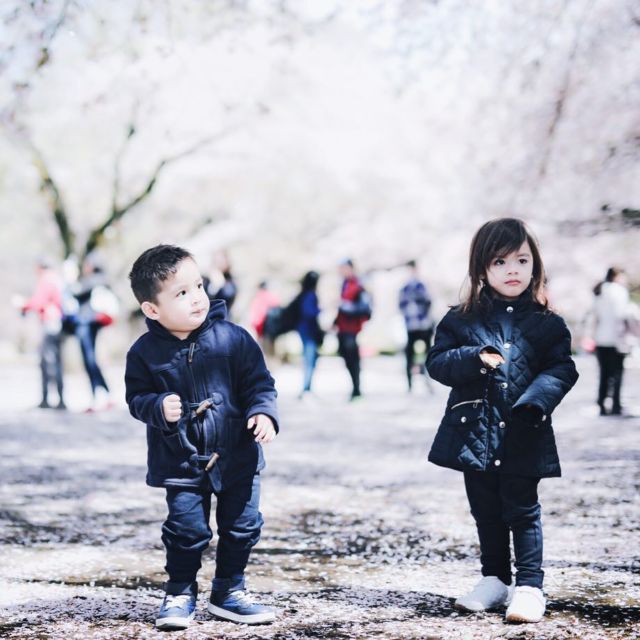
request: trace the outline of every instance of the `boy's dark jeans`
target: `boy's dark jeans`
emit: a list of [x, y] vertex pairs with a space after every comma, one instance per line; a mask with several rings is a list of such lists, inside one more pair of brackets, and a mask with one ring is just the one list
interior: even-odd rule
[[528, 477], [488, 472], [468, 471], [464, 473], [465, 486], [472, 514], [476, 522], [480, 544], [482, 572], [482, 576], [496, 576], [507, 585], [511, 583], [511, 571], [509, 531], [513, 535], [516, 575], [516, 585], [542, 588], [544, 574], [541, 568], [543, 553], [543, 542], [541, 520], [541, 510], [538, 500], [537, 489], [539, 478]]
[[[168, 593], [184, 593], [196, 579], [197, 573], [201, 566], [201, 557], [213, 536], [209, 523], [212, 489], [207, 475], [200, 489], [168, 488], [166, 497], [169, 513], [162, 527], [162, 540], [166, 549], [166, 570], [170, 580], [165, 587]], [[251, 550], [259, 540], [263, 519], [259, 511], [260, 477], [257, 473], [217, 494], [216, 515], [218, 538], [215, 577], [212, 588], [216, 591], [226, 591], [244, 588], [244, 573]]]

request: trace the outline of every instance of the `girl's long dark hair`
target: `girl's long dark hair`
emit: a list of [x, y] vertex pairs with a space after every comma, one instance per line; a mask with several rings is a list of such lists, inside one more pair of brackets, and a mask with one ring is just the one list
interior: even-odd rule
[[547, 308], [548, 303], [544, 290], [546, 277], [537, 241], [522, 220], [513, 218], [501, 218], [492, 220], [482, 225], [473, 237], [470, 248], [468, 278], [468, 290], [463, 297], [460, 310], [465, 313], [477, 310], [481, 307], [483, 287], [488, 286], [485, 282], [486, 273], [493, 260], [498, 257], [504, 257], [510, 253], [519, 249], [526, 240], [530, 246], [533, 262], [533, 271], [531, 283], [527, 289], [531, 296], [532, 300]]

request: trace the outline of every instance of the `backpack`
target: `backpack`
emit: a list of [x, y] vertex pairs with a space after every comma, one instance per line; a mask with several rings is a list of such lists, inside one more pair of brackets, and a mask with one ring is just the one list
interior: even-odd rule
[[361, 318], [368, 320], [371, 318], [373, 312], [372, 305], [372, 298], [370, 294], [363, 288], [362, 288], [356, 302], [356, 307], [357, 315]]
[[119, 300], [110, 288], [104, 285], [97, 285], [92, 289], [90, 297], [90, 305], [95, 314], [95, 321], [102, 326], [106, 326], [113, 323], [118, 316], [120, 307]]
[[295, 330], [301, 318], [301, 296], [297, 295], [289, 304], [284, 307], [280, 306], [271, 307], [267, 312], [264, 325], [264, 335], [273, 340], [279, 336], [289, 332]]

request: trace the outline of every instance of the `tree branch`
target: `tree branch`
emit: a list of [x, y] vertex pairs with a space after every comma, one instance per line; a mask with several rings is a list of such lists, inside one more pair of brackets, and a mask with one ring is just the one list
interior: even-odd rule
[[[103, 223], [91, 231], [86, 244], [84, 252], [85, 256], [95, 249], [101, 242], [107, 229], [124, 217], [128, 212], [149, 197], [152, 192], [163, 169], [167, 166], [187, 156], [194, 154], [203, 147], [223, 139], [235, 131], [237, 127], [230, 128], [208, 137], [181, 151], [160, 161], [154, 170], [144, 188], [127, 203], [121, 206], [117, 205], [118, 194], [114, 192], [112, 200], [112, 205], [110, 214]], [[131, 125], [128, 132], [127, 141], [135, 134], [135, 127]], [[119, 181], [117, 176], [120, 172], [117, 166], [114, 182], [114, 188], [118, 188]], [[120, 164], [120, 153], [116, 165]], [[123, 150], [126, 145], [126, 141]]]
[[50, 51], [51, 45], [57, 33], [64, 23], [67, 15], [67, 11], [70, 4], [70, 0], [64, 0], [62, 8], [58, 17], [52, 24], [47, 26], [42, 32], [42, 37], [44, 42], [40, 50], [40, 56], [37, 63], [36, 69], [39, 69], [48, 63], [50, 59]]
[[58, 187], [51, 175], [43, 156], [33, 144], [29, 141], [29, 145], [34, 155], [34, 163], [39, 174], [40, 178], [40, 189], [47, 195], [54, 218], [56, 224], [63, 244], [64, 256], [66, 258], [74, 252], [74, 248], [75, 236], [71, 229], [67, 213]]
[[574, 63], [576, 58], [581, 37], [581, 32], [587, 15], [593, 2], [589, 2], [585, 7], [583, 14], [579, 22], [575, 34], [571, 50], [568, 57], [563, 80], [555, 105], [554, 114], [547, 130], [546, 141], [540, 162], [538, 173], [538, 182], [542, 181], [546, 175], [549, 161], [553, 148], [557, 129], [564, 114], [567, 99], [568, 99]]

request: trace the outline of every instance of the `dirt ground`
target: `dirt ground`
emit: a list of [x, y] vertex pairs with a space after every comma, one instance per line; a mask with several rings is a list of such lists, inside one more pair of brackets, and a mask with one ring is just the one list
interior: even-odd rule
[[[541, 483], [545, 541], [545, 589], [550, 603], [544, 621], [537, 625], [506, 625], [501, 612], [465, 615], [452, 609], [453, 599], [478, 579], [479, 567], [475, 529], [469, 515], [460, 474], [428, 464], [425, 456], [445, 404], [446, 388], [417, 379], [413, 395], [406, 392], [401, 358], [373, 358], [364, 360], [364, 400], [347, 404], [348, 378], [340, 360], [326, 357], [318, 364], [316, 396], [301, 402], [295, 398], [302, 372], [294, 364], [274, 368], [281, 399], [282, 434], [266, 451], [268, 467], [264, 475], [262, 509], [266, 523], [248, 569], [249, 588], [281, 612], [275, 625], [249, 628], [211, 619], [205, 611], [213, 565], [213, 549], [208, 550], [200, 577], [199, 611], [190, 630], [173, 634], [181, 639], [222, 638], [293, 639], [297, 638], [586, 639], [640, 638], [640, 417], [598, 417], [593, 400], [596, 370], [592, 357], [578, 357], [581, 379], [554, 416], [564, 476]], [[164, 559], [159, 530], [165, 511], [163, 491], [145, 487], [145, 427], [130, 418], [122, 402], [121, 370], [108, 371], [119, 405], [110, 412], [83, 414], [86, 381], [76, 374], [66, 380], [73, 412], [30, 410], [37, 401], [36, 367], [5, 369], [2, 373], [0, 484], [0, 638], [55, 638], [92, 640], [102, 638], [167, 638], [152, 626], [161, 598]], [[640, 363], [628, 362], [624, 399], [630, 413], [640, 414]]]

